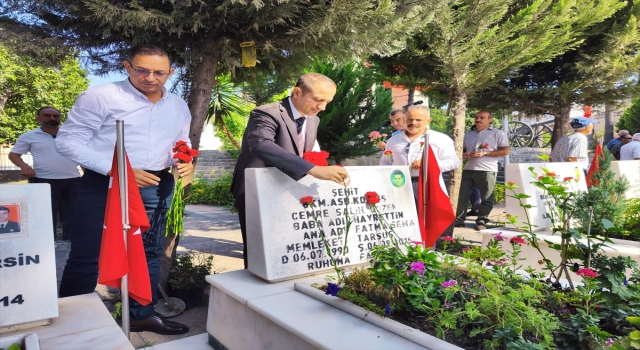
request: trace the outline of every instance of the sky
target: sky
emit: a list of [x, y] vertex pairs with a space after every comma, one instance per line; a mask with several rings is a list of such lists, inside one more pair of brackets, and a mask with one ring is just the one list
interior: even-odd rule
[[111, 82], [124, 80], [127, 76], [118, 72], [113, 72], [106, 76], [99, 76], [91, 75], [91, 74], [87, 77], [91, 80], [90, 81], [89, 87], [92, 87], [105, 84]]

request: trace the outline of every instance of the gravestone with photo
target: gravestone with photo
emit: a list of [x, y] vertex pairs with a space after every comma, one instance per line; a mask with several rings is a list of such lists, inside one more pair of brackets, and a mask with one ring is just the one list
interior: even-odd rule
[[623, 176], [627, 179], [629, 183], [629, 187], [625, 194], [626, 199], [636, 198], [640, 198], [640, 160], [629, 160], [625, 161], [615, 161], [611, 162], [611, 169], [614, 173], [617, 180]]
[[0, 230], [0, 327], [4, 327], [50, 319], [58, 316], [57, 288], [55, 258], [54, 236], [52, 230], [50, 188], [48, 184], [30, 184], [26, 185], [16, 184], [0, 184], [0, 224], [5, 223]]
[[[246, 180], [247, 236], [249, 271], [267, 281], [274, 282], [315, 274], [330, 272], [333, 268], [333, 261], [328, 255], [322, 237], [323, 232], [330, 250], [340, 268], [368, 263], [371, 259], [370, 251], [374, 246], [392, 244], [392, 231], [385, 228], [364, 197], [366, 192], [375, 191], [382, 199], [377, 205], [379, 212], [394, 230], [398, 240], [403, 242], [421, 241], [415, 204], [408, 167], [346, 167], [351, 181], [348, 187], [329, 181], [323, 181], [307, 176], [296, 182], [275, 168], [245, 169]], [[302, 205], [301, 199], [307, 196], [313, 197], [313, 207]], [[346, 234], [345, 227], [347, 220], [351, 221], [350, 231]]]
[[535, 172], [539, 175], [544, 175], [543, 167], [556, 174], [556, 178], [562, 180], [566, 178], [572, 178], [567, 183], [567, 189], [575, 191], [586, 191], [587, 189], [584, 171], [581, 168], [578, 163], [564, 162], [556, 163], [516, 163], [508, 164], [505, 169], [505, 183], [513, 182], [517, 186], [516, 193], [522, 193], [531, 196], [530, 198], [522, 199], [524, 205], [530, 204], [532, 207], [528, 209], [521, 207], [518, 200], [509, 196], [513, 195], [508, 189], [505, 194], [506, 196], [505, 208], [506, 206], [506, 214], [518, 217], [517, 223], [521, 225], [525, 224], [527, 219], [528, 214], [531, 224], [535, 226], [533, 231], [543, 230], [549, 228], [552, 224], [545, 206], [545, 195], [542, 190], [532, 184], [535, 180], [529, 168], [533, 167]]

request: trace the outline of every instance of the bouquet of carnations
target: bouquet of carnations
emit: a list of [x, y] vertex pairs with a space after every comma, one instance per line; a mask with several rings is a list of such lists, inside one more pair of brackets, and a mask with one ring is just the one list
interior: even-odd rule
[[374, 131], [370, 132], [369, 137], [370, 141], [374, 143], [378, 148], [383, 149], [384, 149], [385, 145], [384, 141], [387, 135], [388, 134], [381, 134], [381, 133], [377, 131]]
[[[179, 177], [176, 185], [171, 204], [167, 213], [167, 221], [165, 233], [167, 237], [170, 231], [176, 234], [178, 233], [182, 234], [184, 230], [183, 223], [184, 209], [185, 205], [183, 200], [184, 190], [182, 184], [182, 178]], [[193, 158], [198, 156], [199, 151], [195, 149], [190, 148], [184, 140], [178, 141], [173, 149], [174, 154], [173, 158], [176, 159], [181, 163], [188, 163], [192, 162]]]
[[479, 151], [486, 151], [484, 152], [488, 151], [489, 145], [488, 143], [483, 143], [485, 144], [481, 144], [477, 146], [476, 150]]

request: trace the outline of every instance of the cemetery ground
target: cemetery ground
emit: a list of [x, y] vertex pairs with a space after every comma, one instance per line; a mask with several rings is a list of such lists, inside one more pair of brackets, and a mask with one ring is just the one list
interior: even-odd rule
[[[190, 251], [214, 256], [214, 264], [213, 268], [216, 272], [221, 273], [243, 269], [241, 234], [237, 215], [221, 206], [199, 205], [187, 205], [185, 211], [188, 215], [184, 222], [185, 228], [185, 237], [179, 243], [178, 254]], [[160, 344], [183, 338], [206, 333], [207, 305], [201, 305], [187, 310], [182, 314], [170, 319], [187, 325], [191, 329], [188, 333], [180, 335], [160, 335], [149, 332], [131, 333], [131, 342], [136, 349]], [[467, 228], [455, 228], [453, 236], [458, 237], [464, 237], [468, 244], [481, 245], [483, 235], [476, 231], [474, 221], [475, 217], [467, 218]], [[69, 253], [70, 246], [68, 241], [56, 241], [56, 261], [58, 285]], [[492, 223], [505, 222], [505, 208], [504, 204], [495, 205], [490, 217]], [[105, 286], [99, 285], [97, 291], [108, 309], [112, 307], [114, 296]]]

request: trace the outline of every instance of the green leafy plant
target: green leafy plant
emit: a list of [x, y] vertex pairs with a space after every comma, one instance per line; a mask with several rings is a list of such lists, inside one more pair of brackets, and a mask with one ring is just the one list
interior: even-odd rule
[[187, 253], [177, 256], [171, 270], [169, 281], [170, 284], [173, 289], [182, 289], [186, 290], [196, 288], [204, 288], [208, 284], [205, 279], [206, 276], [216, 272], [212, 271], [214, 258], [212, 255]]
[[232, 207], [235, 200], [230, 190], [232, 179], [233, 177], [231, 172], [224, 171], [220, 176], [215, 179], [211, 180], [200, 178], [195, 179], [191, 186], [191, 190], [185, 201], [188, 204], [198, 204], [223, 205], [228, 208]]
[[121, 302], [118, 302], [113, 305], [113, 309], [110, 313], [114, 319], [118, 319], [122, 314], [122, 306]]

